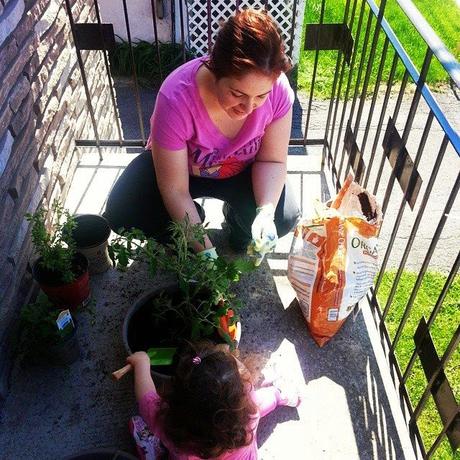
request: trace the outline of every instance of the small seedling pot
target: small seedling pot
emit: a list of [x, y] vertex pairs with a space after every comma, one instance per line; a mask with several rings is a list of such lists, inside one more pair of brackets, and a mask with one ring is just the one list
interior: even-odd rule
[[30, 344], [30, 348], [27, 352], [27, 359], [34, 364], [41, 366], [51, 364], [51, 365], [64, 366], [69, 365], [77, 361], [81, 355], [81, 349], [78, 339], [77, 330], [78, 326], [74, 317], [73, 321], [74, 325], [73, 330], [64, 338], [60, 338], [54, 342], [42, 342], [38, 339], [34, 342]]
[[[150, 348], [155, 347], [177, 347], [180, 343], [181, 337], [167, 335], [168, 328], [166, 322], [156, 328], [152, 325], [151, 314], [151, 300], [163, 293], [172, 298], [179, 293], [179, 286], [175, 283], [163, 288], [155, 288], [144, 294], [136, 300], [128, 311], [125, 317], [122, 331], [123, 341], [127, 354], [129, 355], [137, 351], [146, 351]], [[165, 391], [171, 382], [171, 377], [174, 371], [171, 365], [164, 366], [151, 366], [151, 373], [157, 388], [160, 394]], [[214, 335], [206, 338], [217, 343], [226, 343], [216, 329]], [[241, 325], [238, 321], [236, 337], [238, 341], [241, 335]], [[177, 318], [169, 318], [170, 323], [177, 321]]]
[[79, 359], [81, 354], [81, 349], [78, 341], [77, 332], [77, 325], [74, 320], [75, 327], [69, 336], [49, 346], [46, 351], [46, 355], [50, 363], [58, 365], [69, 365], [73, 363]]
[[54, 271], [48, 270], [41, 266], [41, 257], [32, 265], [32, 274], [35, 280], [39, 283], [40, 287], [45, 293], [53, 304], [58, 307], [67, 308], [73, 310], [80, 306], [85, 306], [89, 302], [90, 296], [88, 261], [84, 254], [76, 253], [73, 261], [74, 271], [76, 275], [76, 279], [69, 283], [62, 283], [60, 280], [60, 274]]
[[77, 250], [86, 256], [89, 262], [89, 274], [95, 274], [102, 273], [108, 270], [112, 265], [108, 252], [108, 241], [111, 231], [110, 227], [107, 221], [103, 216], [94, 214], [85, 214], [74, 217], [77, 225], [73, 231], [72, 235], [76, 243]]

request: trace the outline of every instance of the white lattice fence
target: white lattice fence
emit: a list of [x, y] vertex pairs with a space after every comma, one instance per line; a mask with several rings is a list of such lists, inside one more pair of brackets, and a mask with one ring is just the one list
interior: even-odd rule
[[[305, 4], [305, 0], [273, 0], [268, 2], [257, 0], [242, 0], [238, 3], [240, 8], [248, 7], [259, 8], [264, 8], [266, 2], [269, 12], [279, 25], [284, 37], [288, 52], [290, 52], [291, 42], [291, 34], [293, 34], [292, 45], [292, 52], [291, 56], [294, 62], [297, 63], [299, 55], [302, 26]], [[187, 0], [188, 18], [188, 40], [190, 48], [195, 54], [199, 56], [207, 54], [208, 50], [208, 19], [207, 2], [204, 0]], [[236, 0], [213, 0], [211, 3], [211, 38], [213, 42], [221, 21], [226, 19], [236, 10]], [[296, 10], [295, 18], [293, 16], [294, 6]], [[294, 19], [294, 28], [292, 23]]]

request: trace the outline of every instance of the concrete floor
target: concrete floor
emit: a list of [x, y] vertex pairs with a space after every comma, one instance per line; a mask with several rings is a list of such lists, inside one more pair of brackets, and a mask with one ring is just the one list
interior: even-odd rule
[[[260, 458], [264, 460], [307, 459], [410, 459], [414, 456], [369, 309], [364, 303], [361, 312], [349, 320], [331, 342], [321, 349], [315, 344], [309, 334], [286, 276], [287, 260], [292, 234], [280, 240], [274, 254], [267, 258], [258, 270], [243, 278], [236, 291], [245, 306], [242, 316], [243, 331], [240, 349], [247, 366], [257, 375], [265, 368], [275, 368], [288, 382], [297, 386], [303, 392], [303, 402], [299, 408], [280, 408], [262, 420], [258, 434]], [[128, 418], [136, 412], [131, 375], [119, 382], [112, 382], [110, 373], [124, 364], [125, 354], [122, 343], [121, 328], [125, 313], [136, 298], [152, 286], [166, 282], [165, 278], [150, 279], [144, 264], [134, 264], [124, 273], [113, 270], [91, 278], [93, 313], [87, 309], [78, 313], [79, 337], [82, 353], [80, 360], [69, 367], [32, 366], [25, 356], [18, 356], [11, 380], [11, 392], [3, 408], [0, 433], [0, 459], [20, 459], [52, 460], [95, 447], [112, 447], [133, 453], [133, 446], [127, 428]], [[87, 152], [76, 173], [66, 207], [75, 212], [101, 213], [109, 189], [116, 178], [133, 156], [124, 154], [108, 155], [100, 165], [95, 152]], [[308, 214], [311, 198], [326, 199], [329, 195], [329, 188], [324, 175], [320, 170], [320, 153], [312, 150], [305, 156], [291, 156], [288, 163], [292, 181], [297, 186], [304, 213]], [[204, 203], [213, 238], [221, 255], [233, 256], [227, 245], [225, 232], [221, 229], [221, 202], [207, 199]]]
[[[286, 276], [287, 259], [293, 235], [289, 235], [280, 240], [275, 252], [266, 259], [258, 270], [243, 278], [237, 289], [245, 308], [242, 315], [243, 329], [240, 351], [247, 365], [257, 377], [266, 368], [274, 368], [303, 392], [303, 403], [298, 409], [280, 408], [261, 421], [258, 436], [261, 460], [342, 459], [413, 459], [414, 455], [369, 308], [364, 300], [356, 317], [351, 317], [331, 342], [321, 349], [311, 339]], [[23, 355], [18, 357], [11, 379], [11, 392], [3, 408], [0, 420], [0, 459], [57, 459], [91, 448], [115, 448], [134, 453], [127, 427], [128, 418], [136, 412], [131, 376], [115, 384], [109, 374], [124, 363], [125, 355], [122, 342], [121, 329], [125, 313], [136, 298], [151, 287], [168, 281], [164, 278], [150, 279], [145, 266], [134, 263], [126, 274], [113, 270], [91, 277], [93, 313], [86, 309], [77, 315], [82, 353], [81, 360], [66, 368], [46, 366], [33, 367]], [[66, 206], [74, 213], [101, 213], [111, 186], [139, 149], [106, 149], [101, 163], [95, 150], [87, 149], [76, 172]], [[307, 153], [301, 148], [291, 149], [288, 164], [290, 179], [296, 188], [304, 216], [311, 214], [314, 199], [325, 201], [330, 198], [333, 188], [320, 168], [321, 150], [309, 147]], [[446, 199], [446, 184], [453, 184], [460, 160], [450, 146], [429, 203], [435, 207], [427, 209], [406, 268], [417, 271], [426, 252], [426, 242], [431, 238]], [[457, 200], [430, 266], [443, 271], [450, 268], [458, 235], [459, 204]], [[136, 118], [132, 116], [133, 96], [129, 86], [119, 81], [116, 86], [123, 135], [126, 140], [141, 137]], [[221, 203], [215, 200], [203, 200], [214, 241], [220, 255], [233, 257], [222, 228]], [[405, 212], [389, 265], [397, 268], [416, 214]], [[436, 123], [427, 143], [427, 160], [418, 168], [425, 185], [443, 134]], [[314, 101], [309, 138], [323, 137], [329, 103], [325, 101]], [[399, 187], [395, 186], [381, 233], [381, 247], [385, 248], [398, 210], [400, 195]], [[447, 93], [436, 95], [444, 112], [455, 128], [460, 127], [458, 102]], [[414, 157], [427, 114], [427, 107], [422, 103], [408, 142], [409, 153]], [[302, 137], [302, 126], [308, 101], [300, 95], [294, 106], [293, 137]], [[141, 94], [144, 123], [147, 132], [154, 96], [147, 90]], [[390, 171], [383, 169], [379, 195], [383, 196]], [[401, 121], [410, 108], [411, 94], [401, 104]], [[370, 125], [370, 139], [376, 133], [376, 119]], [[391, 111], [396, 98], [391, 99], [388, 115]], [[364, 113], [370, 108], [366, 101]], [[379, 101], [374, 112], [379, 113]]]

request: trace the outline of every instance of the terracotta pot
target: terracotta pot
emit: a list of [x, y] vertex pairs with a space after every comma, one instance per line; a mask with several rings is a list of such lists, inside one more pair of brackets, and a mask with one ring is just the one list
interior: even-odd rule
[[[161, 326], [156, 331], [150, 320], [149, 304], [151, 300], [163, 292], [172, 297], [180, 292], [178, 285], [175, 283], [163, 288], [155, 288], [147, 292], [136, 300], [126, 314], [123, 325], [122, 333], [124, 346], [128, 355], [138, 351], [146, 351], [150, 348], [159, 346], [164, 347], [175, 347], [179, 345], [180, 338], [176, 336], [167, 338], [165, 343], [155, 343], [155, 339], [158, 339], [167, 328]], [[173, 370], [172, 366], [151, 366], [151, 373], [160, 394], [170, 383]], [[213, 336], [206, 338], [217, 343], [226, 343], [216, 330]], [[238, 321], [236, 336], [238, 342], [241, 335], [241, 325]]]
[[110, 227], [107, 221], [103, 216], [94, 214], [83, 214], [75, 217], [77, 225], [73, 231], [72, 235], [76, 243], [77, 250], [88, 258], [89, 266], [89, 274], [95, 274], [102, 273], [112, 266], [108, 253], [108, 241], [111, 231]]
[[32, 270], [32, 274], [35, 280], [39, 283], [40, 287], [45, 293], [53, 304], [58, 307], [67, 308], [72, 310], [80, 306], [85, 306], [89, 302], [90, 296], [88, 261], [84, 255], [76, 252], [73, 262], [77, 276], [75, 280], [69, 283], [62, 283], [60, 280], [60, 274], [44, 268], [40, 265], [42, 258], [39, 258], [33, 265]]

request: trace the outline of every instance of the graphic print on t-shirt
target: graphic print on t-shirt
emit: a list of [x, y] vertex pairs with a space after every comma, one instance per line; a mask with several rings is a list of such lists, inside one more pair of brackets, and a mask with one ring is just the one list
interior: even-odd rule
[[215, 148], [213, 150], [204, 153], [201, 148], [196, 148], [191, 155], [191, 174], [196, 176], [221, 179], [233, 176], [243, 171], [254, 159], [255, 154], [259, 150], [261, 142], [261, 135], [249, 141], [249, 142], [232, 154]]

